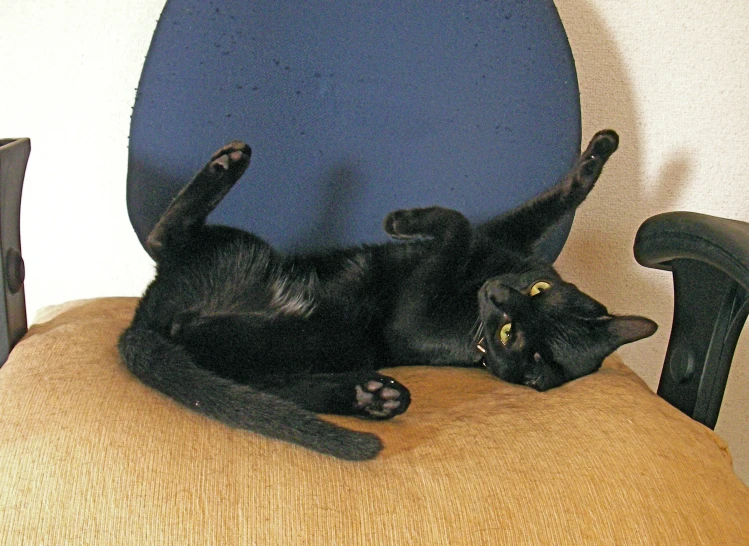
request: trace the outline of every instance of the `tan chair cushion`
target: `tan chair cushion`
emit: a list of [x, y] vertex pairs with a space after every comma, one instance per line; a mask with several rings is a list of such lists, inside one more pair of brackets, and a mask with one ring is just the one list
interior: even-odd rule
[[379, 459], [364, 463], [343, 462], [214, 422], [184, 408], [139, 383], [120, 362], [115, 346], [118, 335], [131, 319], [135, 298], [91, 300], [31, 329], [0, 372], [0, 545], [101, 545], [339, 545], [660, 544], [749, 544], [749, 489], [734, 475], [726, 446], [714, 433], [684, 416], [656, 396], [614, 356], [600, 372], [544, 394], [504, 383], [480, 370], [401, 368], [389, 372], [412, 390], [413, 404], [407, 413], [387, 423], [337, 417], [330, 419], [357, 429], [378, 432], [387, 447]]

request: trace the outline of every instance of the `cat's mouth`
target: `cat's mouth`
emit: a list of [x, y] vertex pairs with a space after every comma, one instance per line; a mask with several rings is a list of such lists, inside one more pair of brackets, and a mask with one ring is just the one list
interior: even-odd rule
[[481, 365], [495, 375], [502, 377], [490, 362], [496, 358], [495, 352], [509, 350], [513, 343], [516, 334], [512, 319], [504, 309], [507, 303], [513, 296], [509, 287], [494, 279], [484, 284], [479, 293], [479, 313], [480, 313], [478, 334], [475, 339], [474, 356], [474, 361], [477, 365]]
[[[498, 317], [494, 317], [489, 327], [485, 322], [480, 320], [474, 347], [474, 361], [477, 365], [481, 365], [496, 375], [500, 375], [489, 365], [490, 351], [489, 344], [492, 348], [491, 351], [502, 351], [510, 349], [517, 339], [515, 328], [511, 318], [507, 313], [501, 312]], [[487, 336], [492, 336], [492, 340], [487, 340]]]
[[478, 365], [480, 365], [489, 370], [486, 360], [487, 349], [485, 345], [485, 337], [482, 336], [476, 343], [475, 350], [474, 358], [474, 362]]

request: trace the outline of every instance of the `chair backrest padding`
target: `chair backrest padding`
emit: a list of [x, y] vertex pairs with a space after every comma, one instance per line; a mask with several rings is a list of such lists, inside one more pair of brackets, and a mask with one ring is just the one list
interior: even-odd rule
[[[214, 150], [231, 139], [243, 139], [253, 147], [253, 162], [244, 179], [211, 216], [210, 221], [250, 229], [284, 250], [385, 240], [380, 221], [393, 209], [438, 204], [460, 210], [476, 222], [515, 206], [557, 182], [578, 153], [581, 139], [578, 87], [569, 44], [552, 1], [383, 3], [370, 1], [225, 1], [169, 0], [162, 14], [144, 67], [132, 119], [128, 181], [128, 209], [136, 232], [142, 242], [173, 196]], [[569, 221], [545, 250], [550, 259], [558, 255], [569, 228]]]

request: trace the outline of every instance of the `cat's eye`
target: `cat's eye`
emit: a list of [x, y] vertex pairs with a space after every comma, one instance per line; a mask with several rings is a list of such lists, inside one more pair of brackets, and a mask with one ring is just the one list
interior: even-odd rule
[[538, 281], [532, 285], [528, 294], [532, 297], [537, 295], [544, 291], [548, 290], [551, 286], [549, 282], [543, 281]]
[[512, 330], [512, 323], [508, 323], [499, 328], [496, 335], [501, 344], [505, 346], [508, 344]]

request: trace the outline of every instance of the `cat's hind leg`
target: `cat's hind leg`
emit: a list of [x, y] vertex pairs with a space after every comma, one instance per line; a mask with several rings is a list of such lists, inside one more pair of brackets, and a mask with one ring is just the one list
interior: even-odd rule
[[133, 323], [120, 337], [118, 348], [129, 370], [144, 383], [192, 410], [232, 426], [301, 445], [319, 452], [348, 460], [366, 460], [374, 458], [382, 448], [382, 443], [375, 435], [346, 429], [323, 420], [293, 402], [219, 376], [197, 364], [189, 351], [145, 326]]
[[410, 393], [405, 387], [390, 377], [376, 374], [370, 378], [355, 385], [356, 401], [354, 405], [354, 413], [370, 419], [388, 419], [405, 412], [410, 402]]
[[158, 262], [167, 248], [185, 246], [194, 235], [195, 231], [203, 226], [206, 218], [240, 178], [250, 163], [251, 148], [241, 141], [233, 141], [214, 153], [209, 161], [177, 195], [149, 235], [146, 241], [146, 247], [152, 257]]
[[369, 419], [383, 420], [392, 418], [405, 412], [410, 404], [410, 394], [407, 388], [391, 377], [372, 371], [360, 372], [303, 374], [269, 376], [251, 381], [252, 385], [261, 390], [291, 401], [310, 411], [342, 415], [351, 415]]

